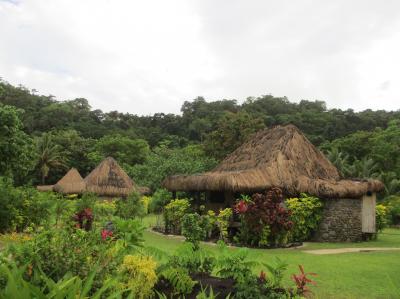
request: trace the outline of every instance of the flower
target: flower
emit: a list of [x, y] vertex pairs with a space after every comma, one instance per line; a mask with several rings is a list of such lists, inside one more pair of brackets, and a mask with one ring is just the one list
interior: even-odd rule
[[101, 232], [101, 237], [104, 242], [109, 236], [111, 238], [113, 236], [113, 232], [106, 229], [103, 229]]
[[244, 200], [240, 200], [235, 206], [235, 208], [234, 208], [236, 213], [241, 214], [245, 213], [248, 209], [248, 205], [247, 204]]

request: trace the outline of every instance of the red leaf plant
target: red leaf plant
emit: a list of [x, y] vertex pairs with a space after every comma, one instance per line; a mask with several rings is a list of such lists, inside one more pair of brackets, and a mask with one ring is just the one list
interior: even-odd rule
[[89, 208], [87, 208], [77, 213], [73, 216], [73, 220], [74, 220], [77, 222], [75, 226], [78, 228], [83, 229], [87, 231], [91, 230], [92, 225], [93, 221], [93, 214], [91, 209]]
[[259, 277], [259, 281], [263, 283], [265, 283], [267, 279], [266, 274], [264, 271], [261, 271]]
[[316, 285], [316, 282], [307, 277], [307, 276], [311, 275], [312, 276], [317, 276], [317, 274], [315, 273], [305, 273], [302, 265], [299, 265], [300, 273], [301, 274], [292, 274], [291, 279], [295, 282], [297, 289], [297, 295], [304, 296], [305, 296], [312, 293], [312, 292], [308, 286], [310, 284]]
[[246, 213], [246, 212], [248, 209], [248, 205], [244, 200], [240, 200], [235, 206], [234, 209], [237, 214], [242, 214]]
[[[260, 236], [265, 226], [268, 225], [271, 231], [271, 236], [277, 236], [280, 232], [290, 231], [293, 226], [293, 222], [290, 219], [291, 212], [284, 207], [284, 197], [281, 189], [274, 187], [262, 194], [260, 193], [256, 193], [252, 195], [252, 202], [246, 204], [246, 210], [243, 214], [244, 220], [253, 234]], [[235, 208], [244, 210], [243, 204], [240, 201]]]

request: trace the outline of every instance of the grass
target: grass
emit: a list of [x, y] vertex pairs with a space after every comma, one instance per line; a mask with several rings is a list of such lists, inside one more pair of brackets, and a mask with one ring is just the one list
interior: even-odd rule
[[[316, 298], [400, 298], [400, 251], [374, 252], [349, 253], [325, 255], [314, 255], [303, 252], [303, 250], [354, 247], [400, 247], [400, 230], [392, 229], [386, 229], [376, 241], [353, 243], [308, 243], [303, 248], [295, 249], [249, 249], [249, 259], [262, 263], [271, 263], [277, 256], [290, 264], [285, 279], [286, 285], [292, 285], [290, 278], [290, 273], [297, 273], [299, 264], [303, 265], [307, 272], [314, 272], [319, 275], [315, 278], [317, 286], [312, 288]], [[157, 248], [168, 253], [173, 252], [183, 241], [147, 231], [144, 233], [145, 245]], [[155, 223], [155, 216], [151, 215], [143, 220], [144, 224], [151, 225]], [[208, 244], [202, 244], [203, 247], [213, 252], [217, 252], [216, 246]], [[254, 270], [258, 273], [263, 267], [259, 266]], [[230, 250], [238, 250], [236, 247]]]

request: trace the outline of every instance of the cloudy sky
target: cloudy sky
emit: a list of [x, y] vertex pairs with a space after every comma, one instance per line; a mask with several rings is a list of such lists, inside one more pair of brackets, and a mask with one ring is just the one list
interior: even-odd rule
[[13, 84], [22, 84], [43, 94], [53, 94], [60, 100], [84, 97], [96, 108], [141, 114], [151, 114], [157, 112], [178, 112], [182, 103], [201, 95], [210, 101], [224, 98], [242, 101], [247, 97], [269, 94], [288, 97], [292, 102], [303, 99], [327, 101], [328, 107], [351, 108], [358, 110], [369, 108], [400, 110], [400, 1], [338, 0], [334, 1], [312, 0], [285, 1], [187, 0], [132, 1], [104, 0], [0, 0], [0, 77]]

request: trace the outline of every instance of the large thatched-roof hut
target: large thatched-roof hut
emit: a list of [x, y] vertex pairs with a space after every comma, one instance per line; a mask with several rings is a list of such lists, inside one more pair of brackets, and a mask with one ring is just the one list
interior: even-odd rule
[[86, 185], [83, 179], [76, 168], [71, 168], [65, 175], [65, 176], [58, 181], [53, 187], [53, 190], [59, 193], [66, 194], [79, 194], [83, 193], [86, 189]]
[[118, 164], [112, 157], [108, 157], [99, 164], [84, 180], [86, 184], [86, 190], [94, 193], [100, 196], [109, 197], [125, 197], [134, 191], [139, 192], [137, 187], [132, 180], [126, 173]]
[[376, 180], [345, 180], [341, 178], [338, 171], [332, 163], [293, 125], [287, 125], [261, 131], [229, 155], [212, 171], [195, 175], [180, 175], [168, 177], [162, 184], [170, 191], [195, 191], [206, 192], [208, 198], [219, 197], [220, 204], [231, 205], [235, 194], [262, 192], [272, 187], [279, 187], [289, 196], [295, 196], [302, 192], [317, 196], [325, 201], [325, 218], [322, 222], [320, 233], [317, 238], [323, 240], [357, 240], [361, 238], [362, 232], [375, 232], [375, 193], [383, 189], [383, 184]]

